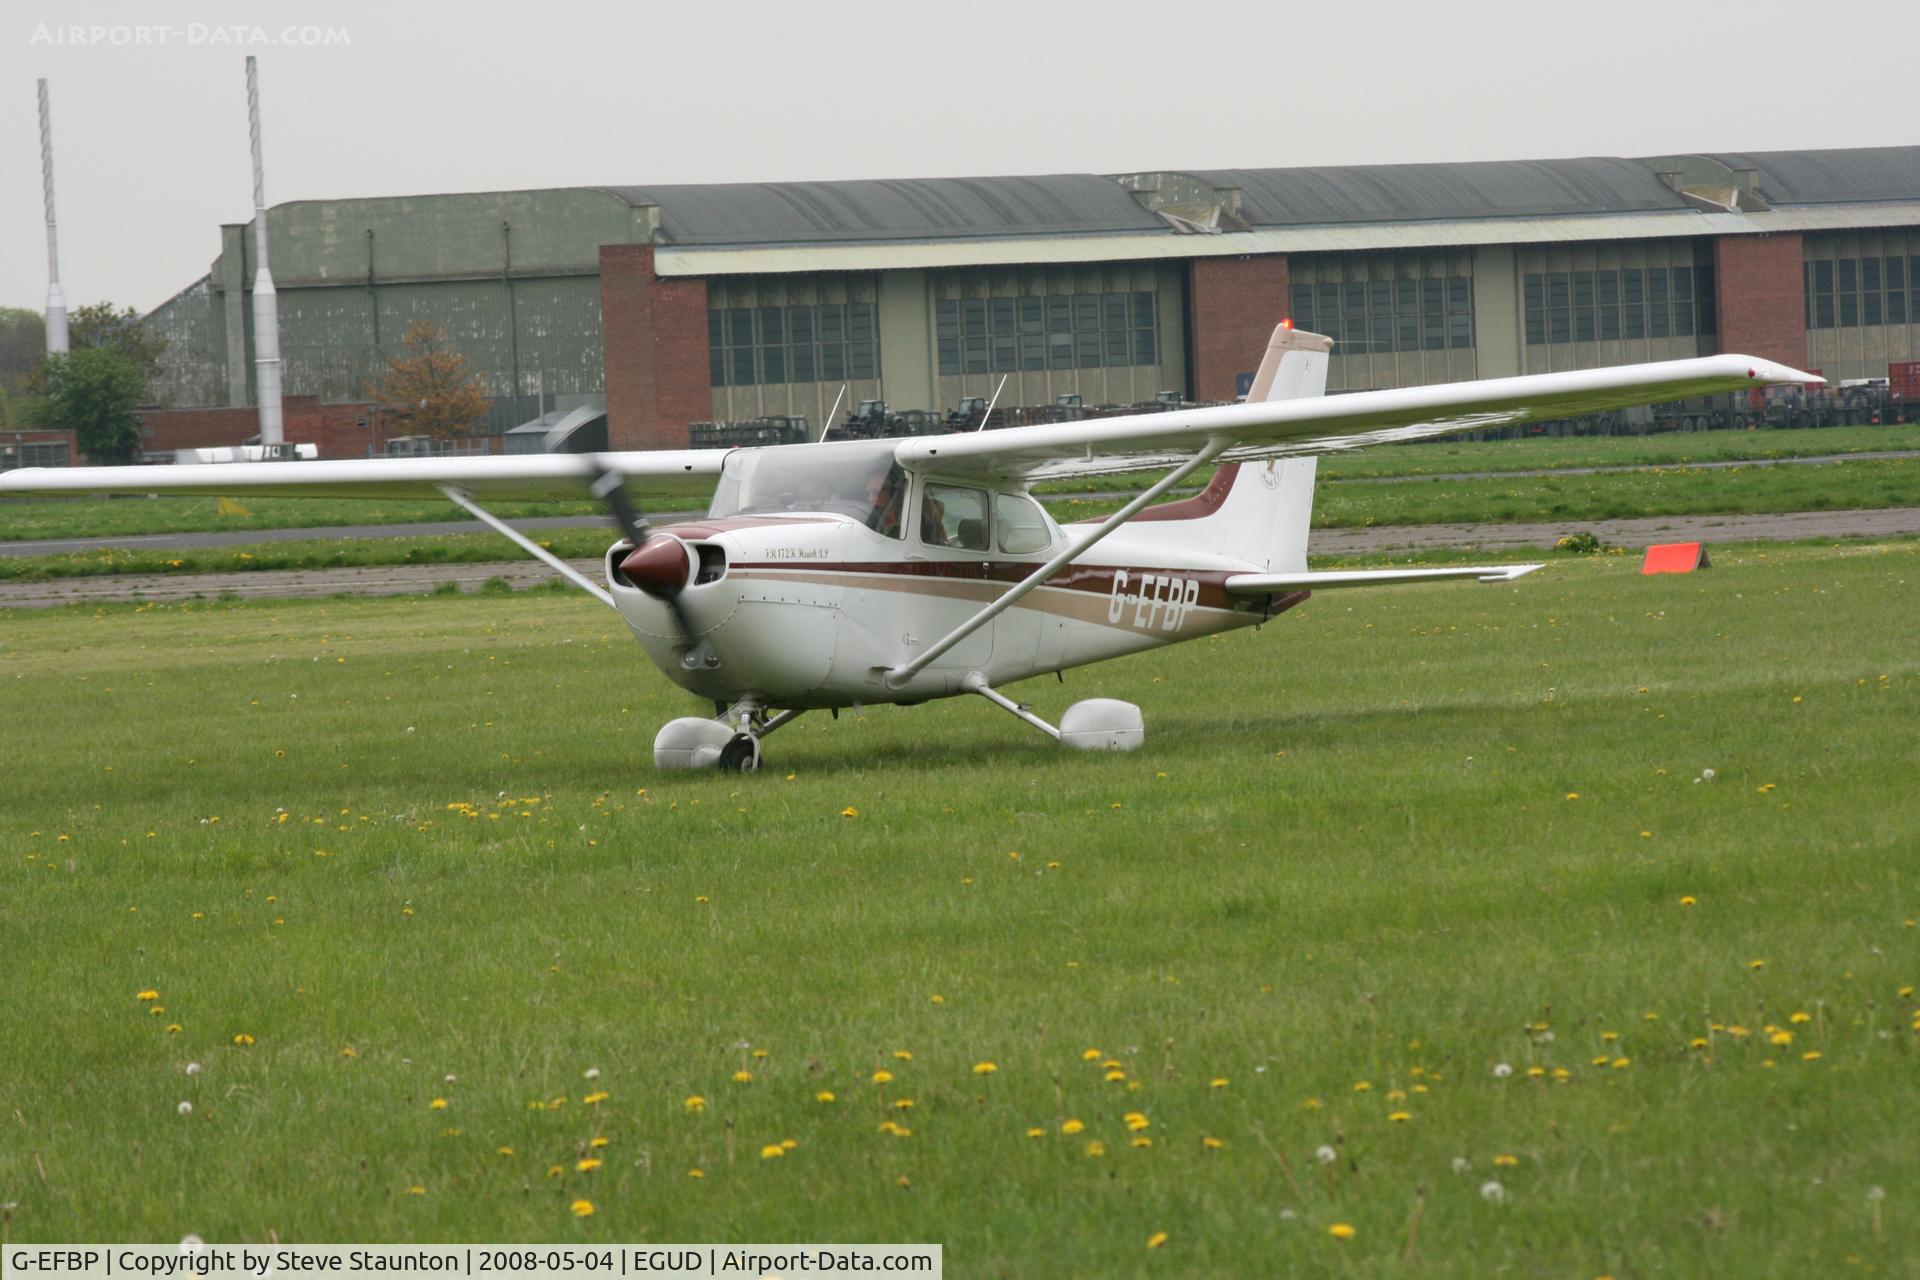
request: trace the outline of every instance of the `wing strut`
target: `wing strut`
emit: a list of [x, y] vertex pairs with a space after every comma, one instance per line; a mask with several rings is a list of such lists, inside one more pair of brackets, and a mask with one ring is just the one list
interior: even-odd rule
[[914, 659], [885, 673], [888, 686], [898, 689], [929, 664], [979, 629], [1098, 543], [1193, 472], [1217, 458], [1232, 442], [1219, 436], [1210, 438], [1199, 452], [1107, 518], [1103, 523], [1070, 545]]
[[612, 596], [608, 591], [581, 574], [563, 560], [475, 503], [465, 491], [450, 485], [438, 485], [438, 489], [446, 498], [550, 567], [609, 607], [616, 607]]

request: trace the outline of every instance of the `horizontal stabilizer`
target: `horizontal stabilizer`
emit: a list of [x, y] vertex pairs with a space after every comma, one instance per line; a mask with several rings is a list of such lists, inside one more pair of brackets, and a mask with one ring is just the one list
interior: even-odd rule
[[1541, 563], [1493, 566], [1423, 568], [1232, 575], [1225, 580], [1226, 591], [1238, 594], [1260, 594], [1284, 591], [1391, 585], [1474, 578], [1485, 583], [1511, 581], [1543, 567]]

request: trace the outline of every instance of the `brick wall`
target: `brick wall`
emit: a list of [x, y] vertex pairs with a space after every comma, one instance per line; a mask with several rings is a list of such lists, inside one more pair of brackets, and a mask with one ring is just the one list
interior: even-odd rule
[[1795, 233], [1720, 236], [1714, 241], [1718, 340], [1721, 351], [1754, 355], [1804, 369], [1807, 359], [1802, 237]]
[[610, 447], [614, 449], [681, 448], [688, 444], [687, 424], [710, 417], [712, 404], [707, 336], [707, 293], [704, 279], [661, 279], [655, 275], [652, 245], [602, 245], [600, 263], [603, 352]]
[[1245, 257], [1196, 258], [1190, 263], [1191, 364], [1195, 397], [1204, 400], [1231, 400], [1236, 394], [1236, 375], [1256, 371], [1275, 326], [1288, 314], [1288, 273], [1285, 255], [1260, 255]]
[[[283, 437], [292, 444], [315, 443], [319, 459], [333, 460], [383, 456], [387, 440], [396, 433], [378, 409], [367, 402], [324, 403], [316, 396], [290, 396], [283, 399]], [[230, 408], [154, 409], [142, 410], [142, 449], [151, 452], [200, 447], [217, 447], [243, 444], [258, 434], [257, 411], [250, 407]], [[498, 453], [504, 449], [502, 437], [485, 436], [483, 453]]]

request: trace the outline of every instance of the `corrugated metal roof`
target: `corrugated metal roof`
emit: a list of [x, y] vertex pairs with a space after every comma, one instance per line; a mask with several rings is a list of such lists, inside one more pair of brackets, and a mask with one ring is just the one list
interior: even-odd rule
[[1758, 193], [1771, 204], [1826, 204], [1920, 200], [1920, 145], [1807, 151], [1781, 151], [1746, 153], [1706, 153], [1709, 158], [1729, 168], [1758, 170]]
[[1287, 226], [1645, 212], [1686, 208], [1686, 202], [1647, 168], [1627, 159], [1597, 157], [1583, 159], [1191, 171], [1193, 177], [1217, 187], [1238, 187], [1243, 193], [1241, 216], [1254, 226]]
[[1165, 223], [1146, 210], [1115, 182], [1093, 174], [1017, 177], [653, 186], [603, 188], [633, 205], [659, 208], [661, 245], [761, 245], [1098, 234], [1133, 231], [1169, 231]]

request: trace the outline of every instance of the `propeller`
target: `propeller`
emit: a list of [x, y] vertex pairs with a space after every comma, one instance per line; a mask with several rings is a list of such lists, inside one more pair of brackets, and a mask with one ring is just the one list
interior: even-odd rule
[[682, 540], [669, 534], [654, 534], [624, 487], [624, 474], [602, 467], [591, 485], [592, 494], [607, 504], [619, 528], [634, 548], [621, 562], [619, 571], [641, 590], [665, 603], [683, 640], [690, 643], [694, 634], [678, 598], [697, 568], [692, 551]]

